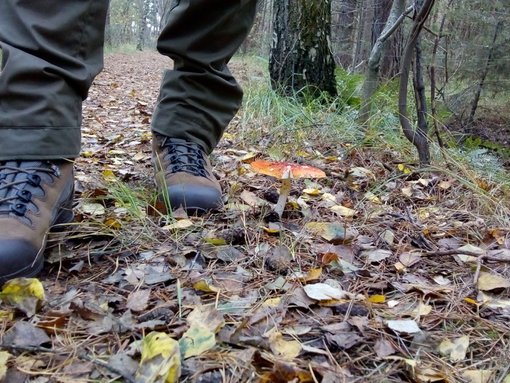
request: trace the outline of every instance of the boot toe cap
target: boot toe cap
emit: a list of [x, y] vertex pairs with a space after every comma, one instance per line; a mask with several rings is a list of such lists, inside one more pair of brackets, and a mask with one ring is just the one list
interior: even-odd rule
[[213, 210], [221, 208], [223, 204], [221, 192], [217, 188], [200, 185], [174, 185], [168, 187], [168, 192], [169, 202], [172, 209], [176, 209], [182, 207], [189, 213], [196, 213], [201, 214]]
[[37, 274], [42, 269], [43, 261], [42, 251], [35, 249], [33, 245], [26, 241], [21, 239], [0, 239], [0, 284], [6, 282], [7, 280], [19, 277], [31, 277]]

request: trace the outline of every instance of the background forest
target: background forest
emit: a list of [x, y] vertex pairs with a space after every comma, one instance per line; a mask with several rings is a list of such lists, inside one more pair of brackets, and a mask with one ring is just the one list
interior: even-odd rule
[[[428, 135], [441, 134], [447, 145], [462, 143], [470, 148], [486, 148], [499, 153], [508, 161], [510, 140], [508, 102], [510, 82], [510, 29], [508, 25], [510, 14], [502, 1], [469, 1], [439, 0], [434, 2], [421, 36], [422, 68], [427, 89], [428, 109], [428, 121], [437, 129]], [[362, 103], [361, 83], [363, 79], [356, 76], [365, 74], [372, 49], [381, 36], [390, 16], [393, 0], [331, 0], [320, 2], [320, 7], [313, 5], [314, 1], [268, 1], [260, 1], [256, 24], [250, 36], [241, 48], [241, 54], [260, 58], [259, 65], [270, 58], [275, 33], [274, 22], [278, 7], [287, 7], [303, 13], [298, 16], [307, 29], [316, 30], [326, 28], [329, 46], [336, 66], [336, 86], [339, 96], [351, 106]], [[154, 48], [164, 14], [172, 4], [172, 0], [113, 0], [107, 26], [107, 45], [113, 48], [127, 45], [137, 49]], [[383, 44], [382, 55], [377, 70], [381, 85], [391, 88], [398, 82], [405, 48], [415, 11], [408, 7], [405, 17]], [[318, 8], [322, 8], [323, 24], [313, 24], [317, 16]], [[429, 89], [432, 77], [434, 82], [433, 95]], [[430, 110], [431, 98], [434, 103], [433, 115]], [[417, 10], [423, 1], [416, 1]], [[405, 7], [413, 6], [411, 1]]]

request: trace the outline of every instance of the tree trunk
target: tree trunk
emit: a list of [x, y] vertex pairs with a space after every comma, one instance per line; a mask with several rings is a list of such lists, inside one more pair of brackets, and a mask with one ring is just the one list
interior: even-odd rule
[[335, 59], [336, 63], [346, 69], [352, 64], [352, 59], [353, 47], [355, 40], [356, 11], [356, 0], [339, 0], [332, 3], [332, 41]]
[[324, 92], [332, 97], [336, 97], [335, 63], [332, 55], [330, 43], [331, 25], [331, 0], [275, 0], [273, 20], [274, 29], [274, 39], [270, 54], [269, 68], [272, 87], [276, 91], [284, 95], [291, 96], [305, 92], [313, 97], [317, 97]]
[[471, 128], [473, 124], [480, 97], [485, 83], [485, 80], [489, 72], [490, 66], [492, 62], [493, 58], [494, 50], [498, 36], [501, 31], [503, 25], [503, 21], [499, 21], [496, 25], [494, 32], [491, 46], [490, 46], [486, 62], [476, 90], [474, 98], [472, 104], [468, 121], [468, 129], [472, 129]]
[[421, 166], [425, 166], [430, 164], [430, 155], [428, 137], [427, 132], [422, 130], [419, 125], [415, 130], [408, 116], [407, 107], [407, 101], [408, 83], [411, 64], [420, 33], [433, 7], [435, 0], [425, 0], [422, 6], [418, 7], [422, 0], [416, 0], [415, 5], [418, 10], [404, 53], [401, 70], [399, 93], [399, 119], [405, 136], [417, 149]]
[[138, 51], [142, 51], [144, 47], [145, 43], [145, 36], [147, 28], [147, 23], [148, 5], [145, 0], [138, 0], [137, 2], [139, 14], [139, 20], [138, 33], [137, 44], [136, 48]]
[[384, 44], [394, 31], [396, 31], [404, 19], [406, 14], [404, 12], [405, 0], [394, 0], [392, 6], [389, 17], [383, 30], [378, 37], [372, 49], [368, 62], [365, 80], [363, 84], [362, 93], [363, 104], [362, 104], [359, 115], [359, 122], [364, 128], [368, 128], [370, 119], [372, 106], [371, 99], [377, 88], [379, 76], [380, 63], [381, 63]]

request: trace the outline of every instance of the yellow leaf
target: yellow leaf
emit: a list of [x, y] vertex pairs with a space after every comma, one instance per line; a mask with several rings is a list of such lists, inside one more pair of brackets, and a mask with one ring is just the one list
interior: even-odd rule
[[307, 282], [319, 279], [322, 273], [322, 268], [311, 268], [307, 273], [304, 278], [304, 281]]
[[263, 226], [262, 228], [266, 233], [271, 234], [276, 234], [280, 232], [280, 228], [278, 227], [267, 227]]
[[163, 378], [166, 383], [177, 383], [180, 376], [181, 362], [179, 343], [165, 333], [159, 332], [151, 332], [141, 340], [141, 360], [136, 375], [137, 381], [142, 381], [147, 383], [158, 382]]
[[478, 302], [475, 300], [471, 298], [467, 297], [466, 298], [465, 296], [464, 301], [472, 305], [478, 305]]
[[114, 181], [117, 179], [113, 171], [114, 170], [106, 169], [104, 171], [103, 169], [102, 175], [103, 179], [109, 181]]
[[458, 362], [464, 360], [466, 357], [467, 350], [469, 346], [469, 336], [463, 336], [452, 340], [447, 339], [443, 340], [439, 346], [439, 351], [442, 355], [446, 356], [453, 362]]
[[172, 224], [166, 225], [162, 229], [171, 230], [186, 229], [193, 226], [195, 224], [189, 219], [180, 219], [182, 220], [178, 220]]
[[205, 280], [199, 280], [192, 285], [195, 290], [210, 293], [216, 293], [220, 290], [209, 281]]
[[241, 157], [240, 160], [241, 162], [246, 163], [250, 163], [254, 161], [259, 154], [258, 152], [248, 152], [248, 153]]
[[384, 303], [386, 302], [386, 297], [383, 295], [376, 295], [369, 296], [368, 300], [369, 302], [377, 304]]
[[409, 174], [413, 171], [411, 169], [407, 167], [403, 164], [398, 164], [397, 168], [398, 168], [399, 171], [405, 174]]
[[36, 278], [17, 278], [9, 281], [4, 284], [0, 297], [4, 302], [11, 304], [16, 304], [20, 303], [24, 300], [29, 297], [33, 297], [40, 301], [44, 301], [45, 297], [44, 288], [41, 282]]
[[110, 217], [105, 220], [105, 225], [113, 229], [115, 229], [117, 230], [122, 228], [122, 223], [118, 220], [115, 218]]
[[227, 243], [225, 239], [223, 238], [205, 238], [205, 241], [210, 244], [216, 246], [226, 245]]
[[14, 313], [10, 311], [2, 310], [0, 310], [0, 320], [4, 319], [11, 320], [14, 318]]
[[371, 192], [366, 192], [364, 196], [367, 200], [375, 204], [382, 204], [382, 202], [380, 198], [373, 193]]
[[0, 380], [1, 382], [4, 378], [7, 372], [7, 362], [11, 355], [8, 352], [4, 351], [0, 351]]
[[305, 188], [303, 191], [303, 193], [311, 196], [318, 196], [322, 194], [322, 193], [319, 189], [315, 188]]
[[288, 341], [284, 339], [282, 333], [275, 331], [270, 334], [269, 339], [271, 351], [277, 356], [290, 361], [297, 357], [301, 351], [302, 347], [299, 341], [293, 340]]
[[270, 298], [265, 300], [262, 304], [262, 306], [269, 307], [278, 307], [281, 302], [281, 298], [279, 297], [275, 297], [277, 298]]
[[353, 217], [357, 212], [356, 210], [348, 208], [344, 206], [340, 205], [337, 205], [330, 208], [333, 212], [343, 217]]
[[418, 305], [412, 312], [413, 315], [418, 317], [421, 316], [425, 316], [431, 313], [433, 307], [430, 305], [425, 304], [421, 302]]
[[488, 383], [493, 373], [493, 371], [489, 370], [466, 370], [462, 372], [462, 376], [467, 382], [472, 383]]
[[493, 274], [486, 272], [481, 272], [478, 281], [477, 285], [478, 289], [484, 291], [488, 291], [496, 289], [502, 289], [510, 287], [510, 281], [498, 275]]

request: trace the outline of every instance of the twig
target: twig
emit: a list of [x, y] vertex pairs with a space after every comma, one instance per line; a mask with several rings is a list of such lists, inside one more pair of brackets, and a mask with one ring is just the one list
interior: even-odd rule
[[[104, 368], [117, 375], [121, 376], [125, 382], [130, 383], [136, 383], [135, 379], [129, 374], [124, 371], [120, 370], [104, 361], [94, 358], [93, 357], [83, 353], [74, 354], [78, 357], [77, 358], [84, 361], [88, 361], [96, 365]], [[35, 352], [44, 352], [53, 354], [57, 355], [68, 356], [72, 354], [72, 352], [68, 352], [58, 351], [48, 348], [39, 346], [29, 346], [9, 345], [0, 343], [0, 349], [12, 351]]]
[[434, 251], [425, 252], [420, 255], [424, 256], [439, 256], [458, 255], [467, 255], [469, 256], [480, 257], [484, 255], [479, 253], [480, 252], [467, 251], [457, 249], [457, 250]]
[[484, 254], [480, 256], [479, 257], [477, 263], [477, 267], [473, 278], [475, 286], [478, 282], [478, 280], [481, 269], [482, 264], [484, 260], [510, 262], [510, 256], [502, 254], [500, 255], [492, 255]]

